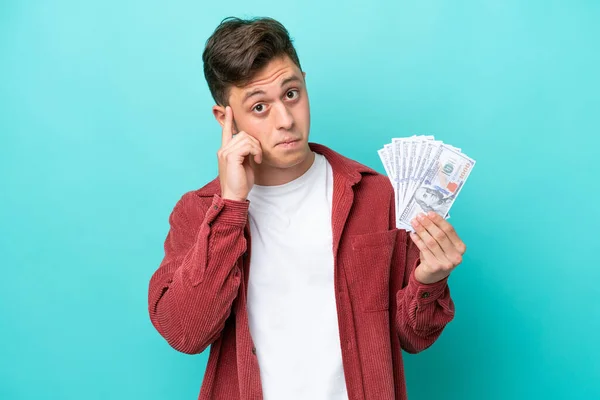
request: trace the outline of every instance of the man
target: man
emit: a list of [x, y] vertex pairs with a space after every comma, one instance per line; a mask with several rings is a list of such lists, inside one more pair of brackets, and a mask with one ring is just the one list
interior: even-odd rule
[[447, 283], [448, 274], [460, 263], [465, 246], [449, 223], [436, 214], [424, 215], [412, 222], [416, 232], [409, 237], [405, 230], [395, 229], [394, 190], [386, 177], [321, 145], [309, 142], [310, 109], [304, 73], [285, 27], [269, 18], [247, 20], [225, 19], [207, 42], [203, 56], [205, 76], [215, 103], [213, 113], [222, 128], [222, 144], [218, 152], [219, 177], [200, 189], [184, 194], [171, 212], [164, 259], [149, 284], [149, 312], [153, 325], [174, 349], [195, 355], [212, 345], [199, 399], [235, 400], [406, 399], [401, 349], [414, 354], [430, 346], [455, 314]]

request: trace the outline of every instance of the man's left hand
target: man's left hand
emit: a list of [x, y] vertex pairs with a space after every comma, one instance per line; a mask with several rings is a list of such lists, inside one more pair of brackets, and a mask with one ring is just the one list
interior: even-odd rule
[[421, 214], [411, 221], [412, 225], [416, 232], [410, 234], [411, 238], [420, 251], [420, 264], [415, 270], [415, 278], [420, 282], [424, 284], [429, 284], [437, 282], [449, 276], [452, 271], [462, 262], [462, 257], [466, 250], [466, 246], [458, 236], [452, 225], [434, 211], [427, 214]]

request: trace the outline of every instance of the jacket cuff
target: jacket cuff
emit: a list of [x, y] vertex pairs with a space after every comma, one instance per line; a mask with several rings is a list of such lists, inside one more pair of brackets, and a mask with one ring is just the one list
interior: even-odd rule
[[448, 277], [445, 278], [437, 282], [430, 284], [425, 284], [418, 281], [415, 276], [415, 269], [413, 269], [410, 276], [407, 291], [408, 295], [412, 298], [415, 298], [419, 305], [425, 305], [435, 301], [441, 297], [442, 297], [446, 290]]
[[247, 221], [249, 202], [248, 200], [240, 201], [225, 199], [221, 198], [220, 196], [215, 194], [207, 216], [209, 226], [216, 222], [231, 225], [242, 228], [246, 225]]

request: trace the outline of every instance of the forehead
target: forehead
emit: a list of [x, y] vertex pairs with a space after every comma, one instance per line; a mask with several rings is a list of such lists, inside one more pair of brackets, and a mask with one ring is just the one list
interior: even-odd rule
[[247, 98], [254, 93], [259, 94], [279, 89], [289, 81], [302, 81], [302, 74], [300, 70], [289, 57], [285, 56], [273, 59], [253, 76], [249, 82], [242, 86], [232, 86], [230, 93], [231, 97], [243, 102]]

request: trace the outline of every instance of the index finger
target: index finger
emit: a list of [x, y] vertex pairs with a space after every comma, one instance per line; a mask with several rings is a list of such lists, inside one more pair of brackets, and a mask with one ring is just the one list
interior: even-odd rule
[[222, 132], [222, 145], [223, 147], [231, 141], [233, 137], [232, 126], [233, 115], [231, 107], [227, 106], [226, 105], [225, 112], [225, 119]]
[[431, 221], [432, 221], [443, 231], [453, 244], [458, 251], [462, 254], [466, 251], [466, 247], [456, 232], [453, 226], [441, 216], [434, 212], [429, 212], [427, 215]]

